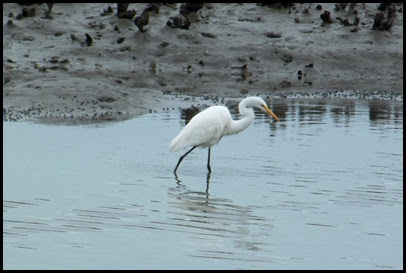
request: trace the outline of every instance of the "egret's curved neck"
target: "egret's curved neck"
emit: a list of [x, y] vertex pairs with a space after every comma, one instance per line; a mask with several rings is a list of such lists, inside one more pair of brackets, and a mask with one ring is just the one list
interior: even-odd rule
[[239, 109], [241, 115], [243, 115], [243, 118], [239, 120], [232, 120], [232, 121], [229, 125], [226, 133], [227, 135], [236, 134], [247, 128], [253, 121], [255, 118], [255, 114], [253, 109], [251, 108], [246, 108], [246, 106], [240, 104]]

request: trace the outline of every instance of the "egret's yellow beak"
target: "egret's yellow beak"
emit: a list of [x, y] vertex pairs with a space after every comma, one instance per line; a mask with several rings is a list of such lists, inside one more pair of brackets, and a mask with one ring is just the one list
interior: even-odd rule
[[279, 121], [279, 119], [266, 105], [262, 105], [262, 106], [266, 112], [270, 115], [277, 121]]

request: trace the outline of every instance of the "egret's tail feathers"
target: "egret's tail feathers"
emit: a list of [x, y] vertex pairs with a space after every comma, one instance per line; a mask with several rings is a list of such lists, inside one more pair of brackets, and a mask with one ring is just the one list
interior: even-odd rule
[[177, 140], [176, 138], [172, 140], [169, 145], [169, 149], [171, 152], [175, 152], [181, 149], [180, 147], [179, 149], [180, 144], [179, 146], [179, 142], [175, 141]]
[[194, 146], [194, 144], [190, 142], [188, 138], [185, 138], [181, 131], [181, 133], [172, 140], [169, 145], [169, 149], [171, 152], [175, 152], [181, 150], [190, 146]]

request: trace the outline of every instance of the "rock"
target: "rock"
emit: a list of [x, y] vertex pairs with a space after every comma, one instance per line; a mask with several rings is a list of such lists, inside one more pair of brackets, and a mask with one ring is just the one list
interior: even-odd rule
[[168, 26], [172, 28], [189, 29], [190, 24], [191, 24], [188, 18], [182, 15], [179, 15], [175, 17], [170, 17], [167, 23], [167, 27]]
[[127, 19], [131, 20], [136, 14], [136, 11], [134, 10], [127, 10], [129, 11], [122, 12], [117, 14], [117, 17], [121, 19]]
[[129, 5], [129, 3], [117, 3], [117, 14], [127, 11], [127, 9]]
[[215, 39], [216, 37], [214, 34], [210, 33], [202, 32], [202, 34], [201, 32], [202, 36], [209, 38]]
[[86, 36], [85, 44], [88, 46], [91, 46], [93, 42], [93, 40], [91, 36], [89, 34], [85, 34]]
[[265, 35], [266, 37], [271, 38], [280, 38], [282, 37], [282, 33], [280, 32], [266, 32]]
[[396, 8], [394, 4], [388, 4], [384, 5], [384, 3], [377, 8], [383, 10], [387, 10], [387, 16], [385, 16], [384, 12], [379, 12], [375, 15], [374, 20], [374, 22], [372, 28], [374, 30], [378, 30], [382, 31], [384, 30], [389, 31], [393, 25], [396, 17]]
[[301, 80], [303, 75], [302, 71], [300, 69], [297, 74], [298, 80]]
[[292, 84], [290, 81], [284, 80], [282, 82], [277, 85], [278, 90], [280, 88], [289, 88], [293, 85]]
[[134, 23], [138, 28], [140, 32], [144, 32], [147, 31], [143, 28], [149, 23], [149, 14], [147, 10], [144, 10], [141, 15], [142, 16], [139, 16], [134, 19]]
[[157, 14], [159, 13], [159, 8], [160, 10], [161, 3], [151, 3], [144, 9], [147, 10], [149, 12], [154, 11], [156, 15]]
[[194, 12], [195, 13], [202, 8], [203, 8], [204, 4], [205, 3], [185, 3], [187, 4], [182, 4], [180, 7], [180, 12], [178, 12], [184, 16], [188, 16], [190, 13]]
[[322, 18], [323, 24], [328, 23], [332, 23], [332, 20], [330, 16], [330, 12], [326, 10], [323, 12], [324, 13], [320, 15], [321, 20]]

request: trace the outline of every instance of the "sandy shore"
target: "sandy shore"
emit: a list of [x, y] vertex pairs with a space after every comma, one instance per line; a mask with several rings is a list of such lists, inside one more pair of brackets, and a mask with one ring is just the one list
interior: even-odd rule
[[[92, 120], [124, 118], [166, 108], [179, 107], [177, 96], [184, 95], [183, 102], [197, 96], [216, 102], [218, 97], [239, 97], [259, 94], [270, 96], [330, 93], [336, 90], [355, 90], [361, 99], [372, 93], [403, 101], [403, 4], [396, 5], [397, 17], [390, 31], [371, 30], [379, 4], [358, 4], [355, 8], [358, 14], [344, 10], [336, 10], [334, 4], [296, 4], [291, 8], [262, 6], [255, 4], [207, 4], [195, 14], [188, 15], [191, 23], [188, 29], [171, 28], [167, 24], [171, 17], [179, 16], [180, 4], [160, 6], [159, 13], [149, 12], [149, 23], [145, 26], [146, 32], [140, 32], [132, 20], [117, 18], [116, 4], [55, 4], [48, 18], [44, 15], [49, 7], [42, 5], [23, 6], [3, 3], [3, 120]], [[129, 4], [128, 10], [135, 10], [137, 18], [148, 4]], [[30, 9], [35, 8], [35, 14], [17, 19], [23, 8]], [[332, 22], [324, 24], [320, 16], [327, 9], [331, 14]], [[352, 25], [357, 16], [360, 22], [357, 26], [345, 26], [342, 22], [346, 18]], [[105, 13], [109, 5], [113, 8], [113, 13]]]

